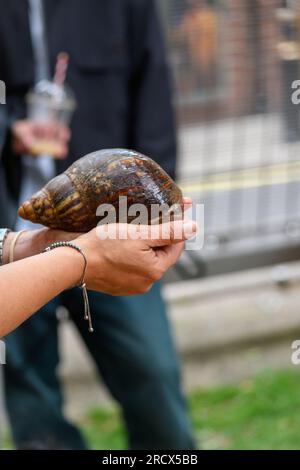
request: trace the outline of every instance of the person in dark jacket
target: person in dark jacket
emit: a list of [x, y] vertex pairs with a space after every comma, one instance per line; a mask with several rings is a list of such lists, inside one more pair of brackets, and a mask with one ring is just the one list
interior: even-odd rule
[[1, 156], [2, 156], [2, 150], [5, 140], [5, 136], [8, 123], [7, 120], [7, 115], [5, 107], [5, 104], [1, 104], [0, 107], [0, 201], [1, 205], [0, 218], [0, 227], [5, 227], [12, 226], [15, 220], [15, 216], [13, 214], [13, 206], [8, 196], [6, 185], [4, 169]]
[[[100, 148], [119, 147], [133, 148], [151, 156], [174, 177], [176, 148], [174, 126], [167, 66], [154, 0], [44, 0], [43, 5], [44, 28], [40, 23], [41, 0], [9, 1], [0, 0], [1, 11], [0, 24], [0, 78], [6, 82], [8, 107], [12, 120], [11, 130], [8, 134], [3, 156], [10, 197], [18, 204], [25, 177], [24, 156], [13, 153], [16, 124], [26, 117], [24, 97], [45, 65], [41, 48], [43, 35], [49, 61], [49, 74], [53, 74], [55, 58], [60, 51], [66, 51], [70, 57], [68, 82], [75, 94], [78, 106], [71, 126], [71, 139], [67, 158], [56, 162], [56, 172], [61, 172], [75, 160], [83, 155]], [[121, 406], [128, 433], [130, 447], [136, 449], [188, 449], [194, 446], [181, 387], [178, 361], [174, 347], [159, 284], [145, 295], [128, 298], [91, 293], [90, 299], [95, 331], [93, 335], [87, 333], [81, 314], [82, 308], [79, 293], [75, 290], [68, 291], [44, 308], [43, 314], [39, 313], [7, 338], [6, 402], [16, 448], [37, 449], [84, 449], [86, 445], [80, 431], [64, 417], [62, 409], [63, 400], [56, 368], [59, 363], [58, 342], [58, 324], [55, 314], [57, 305], [64, 305], [68, 310], [94, 360], [99, 373], [112, 395]]]

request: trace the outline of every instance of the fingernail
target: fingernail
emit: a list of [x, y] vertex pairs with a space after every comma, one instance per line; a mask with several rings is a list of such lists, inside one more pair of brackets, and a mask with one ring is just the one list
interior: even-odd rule
[[190, 220], [190, 221], [185, 222], [183, 226], [184, 234], [185, 238], [188, 239], [194, 236], [196, 236], [195, 235], [197, 231], [197, 224], [193, 221]]

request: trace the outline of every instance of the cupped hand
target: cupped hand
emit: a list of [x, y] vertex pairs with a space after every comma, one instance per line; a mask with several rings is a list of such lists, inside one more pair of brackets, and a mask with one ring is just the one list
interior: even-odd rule
[[175, 221], [170, 223], [153, 226], [141, 226], [130, 224], [115, 224], [99, 226], [87, 234], [79, 236], [75, 241], [82, 249], [87, 258], [86, 284], [89, 289], [96, 290], [113, 295], [129, 295], [145, 293], [151, 288], [154, 282], [159, 280], [165, 273], [178, 259], [183, 249], [184, 241], [194, 236], [197, 230], [196, 224], [191, 221]]

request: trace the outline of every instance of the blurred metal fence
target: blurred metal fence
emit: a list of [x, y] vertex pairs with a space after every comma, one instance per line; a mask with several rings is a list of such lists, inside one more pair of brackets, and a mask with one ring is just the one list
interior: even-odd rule
[[196, 277], [297, 259], [300, 253], [300, 135], [299, 106], [292, 103], [292, 83], [300, 77], [299, 63], [300, 55], [300, 1], [260, 0], [159, 0], [167, 41], [175, 88], [175, 96], [178, 121], [180, 150], [178, 171], [180, 183], [186, 195], [192, 196], [194, 200], [205, 204], [205, 247], [200, 253], [186, 252], [172, 278]]

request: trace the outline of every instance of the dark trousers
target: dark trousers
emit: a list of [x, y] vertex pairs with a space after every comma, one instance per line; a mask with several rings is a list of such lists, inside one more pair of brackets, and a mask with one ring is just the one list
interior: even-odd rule
[[134, 449], [187, 449], [194, 448], [183, 396], [180, 387], [178, 362], [172, 341], [164, 305], [160, 293], [160, 288], [157, 284], [148, 294], [140, 296], [115, 298], [107, 295], [90, 293], [91, 308], [95, 330], [93, 334], [88, 333], [87, 322], [83, 320], [83, 306], [79, 290], [75, 289], [67, 292], [49, 304], [17, 330], [7, 337], [7, 364], [5, 368], [7, 410], [10, 419], [14, 441], [18, 448], [60, 448], [81, 449], [86, 447], [79, 430], [66, 420], [62, 411], [62, 395], [56, 371], [59, 362], [58, 345], [58, 328], [55, 312], [56, 306], [63, 303], [69, 310], [73, 320], [95, 362], [100, 375], [113, 396], [121, 405], [128, 432], [130, 447]]

